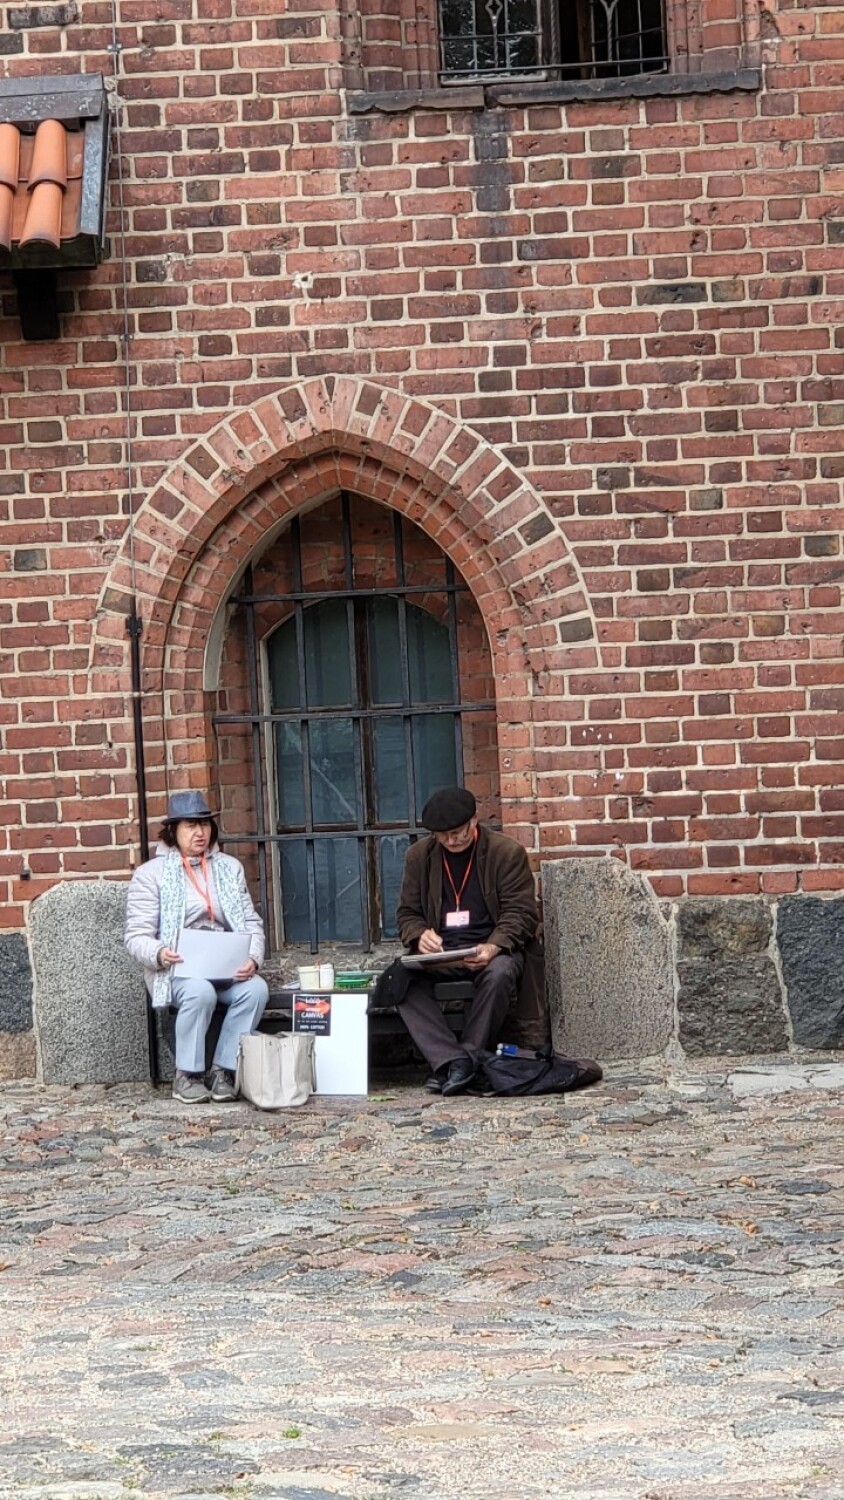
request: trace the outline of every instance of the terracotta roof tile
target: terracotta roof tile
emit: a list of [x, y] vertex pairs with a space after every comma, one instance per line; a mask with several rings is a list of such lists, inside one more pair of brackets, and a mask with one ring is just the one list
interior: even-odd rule
[[[0, 124], [0, 245], [5, 249], [41, 243], [58, 249], [63, 240], [72, 240], [79, 234], [82, 199], [83, 135], [81, 130], [69, 129], [58, 120], [48, 119], [40, 123], [34, 136], [11, 124]], [[14, 194], [10, 184], [17, 177]], [[17, 172], [15, 168], [15, 150], [18, 154]]]
[[0, 127], [0, 245], [7, 251], [11, 249], [14, 203], [18, 187], [20, 152], [20, 133], [16, 126], [4, 122]]

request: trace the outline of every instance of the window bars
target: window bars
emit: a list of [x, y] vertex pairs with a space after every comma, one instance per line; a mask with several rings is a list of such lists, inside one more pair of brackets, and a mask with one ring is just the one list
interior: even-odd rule
[[550, 0], [439, 0], [441, 81], [455, 82], [487, 77], [602, 78], [665, 70], [668, 61], [661, 0]]
[[[307, 944], [314, 953], [327, 942], [347, 942], [365, 949], [395, 934], [394, 912], [406, 848], [420, 834], [419, 811], [435, 787], [463, 780], [463, 715], [494, 715], [493, 701], [461, 701], [458, 650], [458, 601], [470, 592], [443, 554], [439, 577], [410, 582], [405, 561], [405, 523], [397, 513], [392, 516], [392, 582], [386, 587], [357, 587], [351, 497], [341, 495], [343, 581], [334, 587], [304, 579], [301, 522], [294, 518], [288, 536], [291, 589], [286, 592], [256, 592], [251, 568], [245, 575], [243, 591], [230, 601], [241, 613], [248, 658], [249, 712], [214, 714], [215, 731], [232, 724], [251, 725], [251, 768], [255, 786], [256, 827], [248, 833], [226, 836], [226, 845], [251, 845], [257, 851], [260, 905], [268, 933], [280, 927], [284, 943]], [[267, 638], [265, 659], [256, 633], [256, 609], [279, 605], [280, 622]]]

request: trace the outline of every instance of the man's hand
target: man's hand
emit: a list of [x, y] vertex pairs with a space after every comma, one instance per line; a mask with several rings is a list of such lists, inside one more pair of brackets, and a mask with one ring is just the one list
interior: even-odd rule
[[494, 943], [485, 943], [477, 946], [475, 955], [462, 961], [468, 969], [481, 969], [487, 966], [502, 950]]
[[433, 929], [426, 929], [421, 935], [418, 942], [418, 951], [421, 953], [431, 953], [443, 951], [443, 941], [441, 936]]
[[233, 977], [235, 982], [248, 980], [252, 978], [257, 971], [257, 965], [251, 957], [246, 963], [237, 970]]

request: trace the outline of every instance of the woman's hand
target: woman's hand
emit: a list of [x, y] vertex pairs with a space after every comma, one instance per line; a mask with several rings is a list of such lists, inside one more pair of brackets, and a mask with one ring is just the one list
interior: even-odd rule
[[159, 950], [157, 957], [158, 967], [165, 968], [171, 967], [183, 961], [180, 954], [176, 951], [165, 946]]
[[257, 973], [257, 965], [254, 960], [250, 958], [233, 976], [235, 981], [245, 981], [251, 979]]

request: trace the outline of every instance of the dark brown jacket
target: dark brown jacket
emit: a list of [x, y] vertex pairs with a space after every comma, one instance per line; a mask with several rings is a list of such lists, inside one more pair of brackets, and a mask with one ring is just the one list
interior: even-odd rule
[[[525, 965], [516, 1006], [506, 1024], [507, 1038], [527, 1046], [545, 1045], [549, 1032], [544, 986], [544, 959], [538, 933], [538, 915], [533, 878], [525, 849], [511, 838], [479, 824], [477, 851], [477, 873], [483, 897], [495, 927], [487, 940], [505, 952], [524, 951]], [[441, 847], [432, 835], [411, 846], [406, 857], [397, 911], [400, 937], [405, 945], [414, 950], [423, 931], [429, 928], [439, 932], [441, 917], [443, 868]]]

